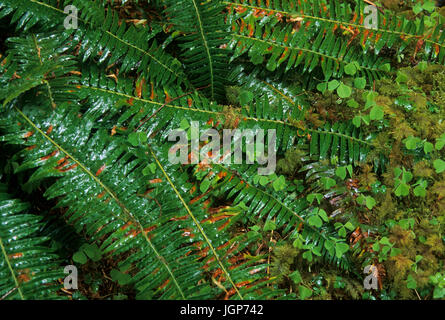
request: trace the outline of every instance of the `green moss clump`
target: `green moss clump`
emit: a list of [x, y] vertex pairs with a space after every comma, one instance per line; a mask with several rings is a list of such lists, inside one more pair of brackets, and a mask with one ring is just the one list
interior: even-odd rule
[[287, 150], [284, 158], [279, 160], [277, 163], [277, 168], [278, 172], [286, 175], [291, 177], [295, 175], [295, 174], [301, 167], [303, 163], [303, 160], [306, 155], [306, 152], [298, 148], [292, 148], [294, 149]]

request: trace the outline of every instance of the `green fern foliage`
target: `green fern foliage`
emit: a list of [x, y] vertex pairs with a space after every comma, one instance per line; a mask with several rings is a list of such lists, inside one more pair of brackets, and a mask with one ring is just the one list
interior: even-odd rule
[[[427, 58], [444, 64], [444, 56], [445, 36], [441, 33], [442, 28], [440, 24], [430, 27], [426, 26], [424, 17], [412, 21], [401, 15], [396, 15], [388, 9], [383, 12], [377, 10], [377, 29], [370, 29], [364, 25], [364, 21], [368, 15], [364, 12], [367, 5], [364, 1], [355, 0], [352, 5], [348, 2], [317, 0], [313, 1], [305, 0], [297, 2], [285, 0], [275, 1], [261, 0], [254, 3], [242, 0], [224, 1], [232, 14], [233, 23], [241, 18], [241, 28], [251, 36], [256, 32], [254, 23], [258, 21], [262, 24], [273, 26], [284, 23], [289, 24], [296, 23], [298, 28], [312, 30], [312, 39], [316, 39], [315, 35], [331, 31], [342, 30], [346, 37], [338, 38], [340, 42], [347, 42], [347, 47], [355, 38], [367, 53], [379, 54], [383, 47], [391, 48], [397, 46], [397, 51], [402, 52], [409, 46], [411, 42], [415, 42], [418, 47], [415, 51], [423, 51]], [[275, 66], [272, 62], [270, 67]]]
[[319, 157], [319, 159], [329, 159], [336, 158], [341, 163], [353, 163], [357, 164], [364, 161], [371, 148], [371, 136], [365, 138], [362, 131], [351, 124], [342, 124], [337, 122], [333, 126], [326, 124], [324, 128], [311, 131], [310, 149], [310, 155], [312, 156]]
[[[69, 206], [66, 216], [68, 222], [73, 223], [79, 232], [87, 225], [86, 232], [101, 245], [105, 253], [117, 255], [139, 248], [137, 252], [121, 263], [133, 269], [133, 280], [141, 298], [209, 298], [218, 293], [206, 285], [198, 286], [201, 267], [220, 276], [218, 281], [226, 290], [226, 295], [241, 298], [247, 295], [265, 267], [248, 261], [239, 264], [237, 257], [249, 242], [241, 238], [229, 238], [223, 234], [224, 221], [218, 219], [214, 222], [202, 207], [207, 197], [203, 195], [180, 192], [178, 185], [187, 186], [190, 190], [195, 189], [185, 173], [178, 175], [180, 168], [162, 165], [167, 150], [147, 146], [148, 159], [157, 165], [156, 173], [147, 175], [143, 173], [145, 156], [141, 156], [124, 143], [111, 139], [109, 134], [101, 130], [92, 135], [92, 123], [88, 118], [80, 119], [76, 110], [70, 107], [63, 113], [58, 113], [46, 124], [29, 117], [17, 108], [16, 123], [23, 123], [23, 128], [17, 127], [8, 129], [11, 134], [4, 137], [7, 142], [24, 144], [28, 147], [21, 152], [24, 161], [17, 171], [36, 169], [27, 183], [34, 183], [48, 177], [62, 177], [44, 193], [48, 199], [59, 197], [59, 206]], [[93, 154], [102, 153], [105, 161], [99, 158], [94, 161], [87, 159], [85, 155]], [[69, 132], [69, 128], [81, 128], [84, 136], [78, 136], [77, 131]], [[53, 128], [49, 134], [46, 125]], [[38, 150], [28, 146], [39, 145]], [[77, 199], [89, 199], [80, 203]]]
[[304, 243], [308, 246], [316, 249], [325, 261], [345, 270], [351, 270], [351, 263], [347, 255], [339, 258], [326, 249], [325, 243], [330, 241], [329, 236], [335, 236], [335, 231], [332, 227], [324, 226], [321, 230], [315, 228], [308, 223], [307, 220], [312, 208], [308, 202], [298, 194], [284, 190], [285, 196], [283, 196], [283, 191], [272, 191], [273, 188], [263, 186], [256, 183], [254, 177], [258, 169], [257, 166], [248, 165], [226, 166], [217, 164], [211, 167], [212, 172], [215, 173], [215, 178], [222, 176], [226, 178], [220, 182], [222, 191], [228, 194], [228, 197], [233, 198], [233, 204], [239, 206], [248, 207], [243, 219], [254, 221], [264, 221], [265, 224], [272, 222], [278, 228], [282, 228], [284, 233], [292, 237], [300, 236]]
[[[84, 24], [85, 28], [67, 29], [67, 33], [74, 33], [74, 41], [73, 46], [80, 44], [79, 52], [84, 61], [90, 58], [98, 58], [99, 63], [106, 61], [110, 64], [122, 59], [122, 72], [128, 71], [135, 66], [145, 77], [164, 83], [181, 80], [182, 65], [179, 61], [163, 53], [156, 41], [150, 41], [159, 31], [159, 27], [152, 30], [142, 27], [128, 26], [111, 10], [107, 10], [97, 1], [92, 2], [66, 0], [63, 5], [74, 5], [82, 13], [78, 19], [78, 24]], [[27, 29], [38, 23], [46, 29], [50, 29], [54, 25], [60, 30], [65, 20], [69, 16], [58, 6], [56, 1], [6, 0], [0, 3], [1, 16], [13, 14], [12, 19], [21, 19], [16, 27]], [[51, 24], [45, 23], [51, 19]]]
[[183, 35], [181, 38], [182, 55], [192, 82], [196, 88], [204, 87], [210, 99], [219, 101], [224, 95], [224, 86], [227, 82], [228, 64], [228, 51], [222, 47], [227, 44], [227, 28], [224, 23], [224, 17], [222, 13], [223, 6], [219, 0], [202, 2], [195, 0], [186, 0], [180, 1], [170, 0], [165, 2], [167, 6], [166, 13], [170, 18], [175, 30]]
[[[364, 26], [366, 1], [212, 0], [117, 1], [109, 0], [0, 0], [0, 28], [6, 35], [0, 42], [0, 152], [5, 154], [0, 161], [0, 299], [76, 298], [91, 294], [86, 287], [75, 293], [62, 288], [63, 266], [73, 264], [77, 242], [67, 245], [62, 255], [47, 247], [72, 238], [96, 246], [104, 257], [84, 264], [83, 271], [98, 267], [117, 293], [125, 292], [137, 299], [317, 299], [330, 296], [319, 288], [315, 276], [339, 273], [360, 283], [364, 263], [388, 267], [389, 278], [401, 264], [396, 246], [388, 258], [378, 247], [404, 238], [404, 219], [418, 212], [406, 209], [406, 204], [419, 202], [441, 235], [440, 213], [443, 208], [442, 122], [434, 120], [443, 117], [442, 65], [430, 73], [428, 62], [445, 63], [444, 34], [440, 14], [405, 16], [379, 10], [377, 30]], [[236, 130], [268, 136], [261, 146], [258, 138], [241, 146], [242, 164], [223, 160], [228, 154], [216, 154], [216, 162], [204, 158], [222, 150], [207, 149], [211, 142], [224, 142], [224, 134]], [[274, 169], [272, 174], [262, 175], [258, 151], [264, 147]], [[63, 23], [72, 17], [64, 10], [69, 4], [78, 10], [78, 28], [67, 28]], [[195, 127], [220, 135], [192, 141]], [[423, 245], [441, 249], [442, 239], [425, 236]], [[371, 226], [393, 212], [399, 212], [390, 220], [391, 228]], [[30, 206], [6, 194], [7, 189], [15, 194], [24, 193]], [[129, 280], [124, 284], [113, 277], [117, 268]], [[182, 164], [171, 160], [178, 150], [186, 157]], [[419, 294], [429, 295], [433, 284], [428, 283]], [[393, 203], [410, 191], [416, 197]], [[403, 64], [410, 68], [395, 73], [390, 69]], [[180, 128], [186, 140], [171, 137]], [[283, 274], [276, 274], [279, 265], [287, 265]], [[423, 195], [429, 185], [434, 191], [432, 196]], [[192, 162], [196, 146], [201, 158]], [[425, 73], [411, 77], [412, 69]], [[35, 208], [43, 214], [25, 214]], [[402, 232], [392, 227], [401, 221]], [[424, 257], [435, 257], [436, 252], [427, 252]], [[382, 270], [379, 281], [387, 284]], [[431, 167], [419, 161], [433, 160]], [[407, 260], [422, 261], [416, 255]]]
[[[275, 14], [280, 15], [279, 21], [268, 16], [274, 17], [275, 12], [270, 10], [266, 13], [260, 8], [251, 8], [235, 5], [231, 7], [234, 12], [243, 12], [235, 15], [232, 24], [234, 35], [232, 46], [235, 51], [235, 57], [247, 52], [252, 62], [256, 64], [262, 63], [266, 57], [266, 66], [271, 72], [281, 65], [285, 66], [286, 71], [300, 66], [303, 73], [310, 73], [319, 65], [326, 80], [332, 77], [341, 77], [344, 73], [345, 64], [356, 61], [360, 67], [360, 72], [371, 80], [381, 77], [385, 63], [383, 59], [369, 54], [365, 54], [360, 50], [336, 35], [336, 25], [330, 24], [328, 29], [325, 24], [320, 25], [312, 20], [305, 23], [295, 13], [290, 16], [298, 20], [296, 28], [292, 23], [280, 23], [282, 14], [278, 12]], [[319, 1], [315, 1], [315, 7], [306, 2], [305, 8], [316, 8]], [[248, 10], [249, 14], [245, 15]]]
[[41, 217], [23, 212], [29, 209], [29, 205], [16, 199], [12, 199], [11, 196], [4, 192], [4, 185], [0, 185], [2, 191], [0, 194], [0, 247], [1, 251], [0, 258], [0, 300], [29, 299], [43, 299], [58, 298], [57, 291], [62, 287], [58, 281], [64, 277], [63, 268], [59, 264], [59, 259], [45, 244], [49, 239], [37, 235], [42, 226], [41, 222]]
[[34, 89], [42, 94], [36, 95], [44, 98], [40, 100], [53, 108], [57, 107], [55, 101], [61, 102], [72, 102], [74, 95], [66, 91], [66, 86], [76, 81], [76, 62], [71, 55], [64, 54], [69, 47], [66, 40], [66, 36], [62, 34], [31, 34], [24, 38], [9, 38], [8, 43], [10, 47], [8, 54], [0, 68], [1, 80], [3, 85], [0, 91], [0, 99], [4, 99], [4, 105], [26, 91]]

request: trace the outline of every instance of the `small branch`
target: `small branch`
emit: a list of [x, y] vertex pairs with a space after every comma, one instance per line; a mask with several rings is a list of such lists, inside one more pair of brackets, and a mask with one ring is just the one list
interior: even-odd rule
[[113, 282], [114, 280], [108, 276], [106, 274], [104, 270], [103, 269], [101, 270], [104, 277], [105, 278]]
[[414, 290], [419, 300], [422, 300], [417, 290], [415, 288]]
[[[267, 265], [268, 263], [267, 272], [268, 278], [270, 278], [270, 263], [272, 248], [270, 245], [270, 244], [273, 240], [274, 230], [271, 230], [270, 240], [269, 243], [268, 250], [268, 254]], [[275, 223], [275, 218], [273, 220]], [[269, 287], [269, 284], [266, 285]]]
[[9, 291], [4, 295], [0, 298], [0, 301], [3, 300], [12, 293], [19, 288], [17, 287], [14, 288]]
[[374, 3], [368, 0], [364, 0], [364, 2], [375, 7], [383, 14], [384, 14], [384, 10], [380, 7], [378, 6]]

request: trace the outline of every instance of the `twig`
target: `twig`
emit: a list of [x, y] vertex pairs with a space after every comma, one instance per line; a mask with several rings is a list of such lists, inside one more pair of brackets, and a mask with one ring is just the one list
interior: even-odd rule
[[19, 288], [17, 287], [14, 288], [9, 291], [4, 295], [0, 298], [0, 301], [5, 299], [5, 298]]
[[378, 6], [374, 3], [368, 0], [364, 0], [364, 2], [369, 4], [370, 5], [371, 5], [375, 7], [383, 14], [384, 14], [384, 10], [380, 7]]
[[415, 288], [414, 290], [419, 300], [422, 300], [419, 294]]
[[68, 290], [64, 288], [60, 288], [62, 289], [60, 290], [68, 295], [72, 296], [73, 293]]
[[101, 272], [102, 271], [104, 278], [105, 278], [111, 281], [115, 281], [113, 279], [106, 275], [106, 274], [102, 268]]
[[[272, 248], [269, 244], [268, 251], [269, 251], [268, 254], [268, 259], [267, 263], [268, 265], [267, 270], [267, 274], [270, 279], [270, 261]], [[273, 239], [274, 230], [271, 230], [270, 243], [274, 240]], [[273, 220], [275, 223], [275, 218]], [[266, 285], [269, 286], [269, 284]]]

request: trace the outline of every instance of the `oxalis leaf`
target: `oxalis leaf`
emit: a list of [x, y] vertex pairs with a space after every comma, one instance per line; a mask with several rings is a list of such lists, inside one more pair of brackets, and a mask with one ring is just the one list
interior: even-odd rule
[[322, 226], [323, 223], [321, 219], [318, 215], [313, 215], [308, 218], [308, 222], [309, 224], [318, 228]]
[[300, 299], [304, 300], [312, 296], [313, 290], [301, 285], [299, 287]]
[[338, 94], [340, 98], [347, 98], [351, 96], [352, 92], [352, 88], [342, 83], [341, 83], [337, 89], [337, 94]]
[[349, 245], [345, 243], [339, 242], [337, 242], [335, 246], [336, 256], [336, 257], [340, 259], [349, 249]]
[[371, 110], [370, 115], [370, 119], [373, 120], [379, 120], [383, 119], [384, 115], [384, 112], [382, 107], [378, 106], [374, 106]]
[[445, 171], [445, 161], [444, 161], [441, 159], [436, 159], [433, 163], [433, 165], [436, 171], [436, 173], [443, 173], [441, 172]]
[[401, 182], [400, 182], [394, 191], [396, 196], [400, 197], [401, 196], [405, 196], [409, 195], [410, 186], [405, 183]]

